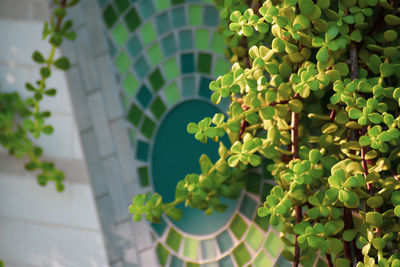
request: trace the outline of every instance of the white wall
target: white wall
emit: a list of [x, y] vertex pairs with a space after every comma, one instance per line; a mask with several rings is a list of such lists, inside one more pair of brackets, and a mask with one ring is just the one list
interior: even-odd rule
[[[4, 154], [5, 150], [0, 150], [0, 259], [4, 260], [6, 266], [107, 266], [105, 248], [91, 188], [88, 182], [86, 169], [65, 76], [63, 72], [55, 70], [47, 84], [58, 89], [58, 96], [42, 101], [41, 110], [50, 110], [53, 116], [47, 121], [54, 126], [55, 132], [50, 136], [43, 136], [36, 142], [44, 148], [45, 157], [56, 162], [57, 166], [66, 173], [66, 190], [62, 193], [56, 192], [54, 184], [50, 183], [45, 187], [41, 187], [36, 183], [35, 174], [27, 172], [23, 169], [24, 160], [16, 160]], [[25, 97], [29, 94], [24, 88], [25, 82], [33, 82], [39, 78], [39, 68], [31, 59], [32, 52], [37, 49], [47, 56], [50, 49], [49, 45], [41, 39], [43, 19], [48, 18], [49, 12], [46, 0], [0, 0], [0, 91], [18, 91]]]

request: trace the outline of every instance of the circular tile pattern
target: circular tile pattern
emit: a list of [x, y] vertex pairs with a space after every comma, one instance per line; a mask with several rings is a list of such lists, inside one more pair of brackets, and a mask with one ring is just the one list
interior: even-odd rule
[[[160, 152], [166, 144], [159, 144], [156, 137], [168, 115], [184, 105], [193, 106], [185, 109], [183, 113], [199, 114], [195, 103], [203, 103], [209, 112], [228, 109], [228, 100], [216, 106], [209, 101], [211, 93], [208, 86], [213, 79], [229, 70], [230, 65], [224, 56], [225, 41], [218, 33], [219, 15], [211, 1], [154, 0], [131, 1], [127, 0], [99, 0], [109, 41], [110, 53], [113, 58], [117, 80], [121, 89], [121, 100], [126, 110], [128, 125], [135, 157], [135, 164], [140, 185], [144, 188], [161, 190], [164, 184], [154, 168], [154, 160], [160, 160], [152, 154]], [[152, 224], [151, 229], [154, 240], [154, 248], [161, 266], [248, 266], [291, 266], [279, 256], [283, 247], [277, 230], [269, 226], [267, 220], [257, 216], [256, 211], [271, 188], [273, 179], [269, 173], [250, 175], [247, 187], [243, 192], [236, 205], [230, 205], [232, 211], [219, 218], [221, 223], [202, 232], [198, 229], [201, 225], [188, 222], [171, 222], [169, 218], [163, 218], [161, 224]], [[176, 180], [165, 182], [169, 192], [160, 192], [167, 198], [174, 194], [170, 186], [176, 184]], [[325, 266], [323, 261], [318, 260], [317, 266]], [[206, 224], [213, 223], [211, 218]], [[202, 116], [208, 116], [205, 110]], [[175, 134], [168, 130], [166, 134]], [[185, 177], [179, 174], [179, 179]]]

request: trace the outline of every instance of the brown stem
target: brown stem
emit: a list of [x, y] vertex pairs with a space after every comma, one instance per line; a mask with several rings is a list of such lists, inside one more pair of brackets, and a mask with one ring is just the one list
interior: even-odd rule
[[[58, 17], [57, 20], [56, 29], [54, 30], [59, 31], [61, 26], [62, 18]], [[61, 4], [61, 8], [64, 9], [65, 9], [67, 2], [66, 0], [62, 0]]]
[[334, 267], [333, 262], [332, 264], [332, 259], [330, 254], [326, 254], [327, 264], [328, 262], [328, 267]]
[[332, 109], [332, 110], [329, 117], [331, 122], [333, 122], [335, 120], [336, 114], [336, 110]]
[[[294, 262], [292, 263], [292, 267], [298, 267], [300, 262], [300, 248], [298, 242], [298, 235], [296, 235], [295, 244], [294, 258]], [[295, 207], [296, 215], [296, 223], [300, 223], [302, 220], [302, 206], [299, 205]]]

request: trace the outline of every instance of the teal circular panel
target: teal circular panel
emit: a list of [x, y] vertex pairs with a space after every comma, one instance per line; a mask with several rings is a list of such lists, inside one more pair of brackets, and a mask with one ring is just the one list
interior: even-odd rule
[[[188, 122], [197, 122], [207, 116], [211, 117], [216, 113], [221, 112], [218, 108], [211, 104], [201, 100], [191, 100], [181, 103], [170, 111], [162, 122], [156, 135], [152, 156], [152, 174], [154, 190], [163, 196], [164, 201], [174, 201], [174, 196], [176, 184], [188, 174], [201, 172], [198, 160], [202, 154], [207, 154], [214, 163], [218, 158], [218, 143], [211, 141], [203, 144], [196, 140], [193, 135], [187, 133], [186, 129]], [[195, 235], [204, 235], [213, 233], [226, 225], [236, 208], [236, 204], [237, 200], [221, 199], [222, 202], [228, 205], [227, 210], [223, 213], [214, 213], [210, 216], [205, 215], [205, 212], [197, 209], [185, 208], [182, 203], [178, 207], [182, 209], [184, 214], [182, 219], [177, 221], [172, 222], [184, 232]]]

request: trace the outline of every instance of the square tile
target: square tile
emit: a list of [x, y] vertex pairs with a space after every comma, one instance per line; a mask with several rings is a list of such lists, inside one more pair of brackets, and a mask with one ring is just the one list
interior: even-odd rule
[[240, 266], [244, 266], [251, 258], [250, 254], [247, 249], [243, 242], [240, 245], [236, 247], [233, 251], [233, 255], [235, 260], [239, 267]]
[[[266, 254], [262, 251], [258, 254], [253, 262], [253, 266], [256, 267], [262, 267], [269, 266], [273, 266], [272, 262], [271, 261]], [[279, 266], [281, 266], [280, 264]]]
[[157, 31], [159, 35], [161, 35], [169, 31], [170, 31], [171, 27], [170, 28], [170, 23], [169, 19], [168, 14], [166, 11], [165, 13], [158, 15], [156, 18]]
[[196, 86], [195, 85], [195, 77], [184, 77], [182, 80], [182, 86], [183, 96], [191, 96], [195, 95], [195, 90]]
[[150, 20], [149, 22], [142, 26], [141, 30], [140, 30], [142, 38], [143, 41], [145, 45], [147, 45], [154, 41], [156, 37], [156, 34], [154, 29], [153, 24]]
[[165, 9], [169, 7], [170, 6], [170, 2], [165, 0], [155, 0], [155, 4], [157, 9], [158, 10], [160, 11]]
[[224, 55], [224, 53], [226, 46], [224, 37], [216, 30], [217, 31], [213, 31], [212, 35], [211, 44], [211, 48], [217, 53], [221, 55]]
[[167, 57], [171, 55], [177, 51], [176, 43], [173, 34], [171, 34], [161, 40], [162, 45], [163, 49], [163, 50], [165, 57]]
[[132, 58], [134, 58], [142, 52], [142, 46], [140, 41], [138, 37], [136, 36], [134, 36], [127, 42], [126, 47], [127, 49]]
[[130, 66], [131, 62], [128, 55], [127, 55], [125, 51], [121, 51], [119, 55], [115, 58], [114, 62], [116, 66], [116, 67], [120, 73], [120, 74], [124, 74], [128, 69]]
[[140, 121], [143, 114], [143, 112], [137, 105], [133, 104], [132, 105], [128, 113], [127, 117], [128, 121], [130, 121], [134, 126], [138, 126]]
[[171, 260], [170, 267], [184, 267], [184, 264], [182, 260], [175, 256], [173, 256]]
[[140, 13], [141, 13], [143, 19], [145, 20], [152, 16], [155, 10], [155, 9], [153, 5], [152, 1], [147, 0], [145, 1], [141, 1], [139, 4]]
[[138, 59], [134, 65], [134, 68], [137, 74], [137, 76], [141, 78], [141, 79], [147, 75], [150, 69], [149, 63], [147, 62], [146, 58], [142, 56], [142, 57]]
[[201, 26], [202, 24], [202, 7], [200, 6], [195, 5], [191, 5], [190, 4], [188, 13], [189, 23], [192, 26]]
[[137, 143], [136, 158], [139, 160], [143, 161], [147, 161], [148, 160], [149, 152], [149, 144], [145, 142], [139, 140]]
[[218, 27], [219, 23], [219, 13], [217, 9], [213, 6], [207, 6], [204, 8], [203, 17], [203, 25], [209, 26], [212, 27]]
[[185, 74], [188, 73], [193, 73], [194, 71], [194, 57], [193, 53], [189, 53], [187, 54], [181, 54], [181, 73]]
[[264, 246], [268, 253], [273, 257], [277, 257], [280, 252], [282, 246], [282, 242], [280, 239], [274, 232], [270, 231], [266, 239]]
[[220, 250], [221, 253], [223, 253], [228, 250], [233, 246], [233, 242], [229, 233], [227, 230], [225, 230], [216, 237], [218, 246]]
[[246, 191], [254, 194], [259, 195], [260, 191], [261, 184], [260, 183], [261, 179], [260, 174], [253, 172], [249, 172], [246, 186]]
[[152, 47], [151, 46], [147, 52], [150, 62], [153, 66], [154, 66], [161, 62], [163, 58], [163, 56], [161, 50], [158, 44], [159, 43], [155, 43]]
[[230, 255], [227, 255], [227, 256], [223, 258], [220, 260], [219, 261], [219, 267], [234, 267], [235, 265], [233, 263], [232, 259]]
[[177, 232], [174, 228], [171, 227], [169, 232], [167, 236], [166, 243], [166, 244], [176, 252], [178, 253], [182, 238], [181, 234]]
[[140, 104], [141, 104], [144, 109], [148, 106], [151, 100], [153, 95], [152, 94], [148, 88], [147, 89], [146, 85], [142, 85], [142, 86], [138, 92], [136, 98]]
[[123, 13], [129, 6], [130, 5], [129, 0], [114, 0], [115, 4], [120, 12], [121, 13]]
[[215, 245], [216, 243], [214, 239], [209, 239], [201, 241], [201, 245], [202, 257], [204, 259], [212, 259], [217, 257], [217, 254]]
[[132, 98], [135, 93], [139, 84], [139, 83], [135, 77], [130, 73], [128, 73], [122, 85], [122, 86], [127, 94], [128, 95]]
[[209, 48], [209, 30], [199, 29], [195, 31], [195, 45], [196, 49], [201, 50], [208, 50]]
[[239, 214], [237, 214], [229, 226], [232, 232], [235, 236], [237, 239], [241, 239], [241, 238], [247, 229], [247, 227], [248, 227], [246, 223], [241, 217]]
[[257, 204], [254, 200], [247, 195], [245, 195], [243, 199], [240, 207], [240, 211], [250, 220], [252, 220], [254, 216], [256, 210]]
[[260, 200], [262, 203], [265, 202], [266, 198], [267, 197], [274, 186], [268, 183], [264, 183], [262, 189], [261, 195], [260, 196]]
[[210, 74], [211, 70], [212, 57], [211, 54], [205, 53], [199, 53], [198, 56], [197, 67], [197, 71], [201, 73], [208, 74]]
[[110, 28], [114, 25], [118, 18], [118, 17], [115, 11], [112, 6], [113, 5], [109, 5], [108, 7], [104, 9], [103, 13], [103, 17], [106, 25], [109, 29]]
[[153, 135], [155, 128], [156, 125], [149, 117], [145, 116], [145, 118], [141, 127], [141, 133], [146, 137], [150, 140]]
[[257, 252], [261, 245], [264, 237], [264, 233], [259, 230], [258, 228], [253, 225], [252, 225], [249, 230], [247, 234], [245, 239], [248, 245], [252, 248], [254, 252]]
[[120, 22], [112, 31], [112, 35], [117, 45], [121, 46], [125, 43], [129, 36], [129, 34], [126, 28], [122, 22]]
[[137, 29], [140, 24], [141, 24], [141, 20], [135, 8], [133, 7], [132, 7], [129, 12], [125, 15], [124, 19], [126, 24], [131, 32], [132, 32], [136, 29]]
[[183, 254], [184, 256], [190, 259], [197, 259], [198, 243], [199, 242], [195, 239], [187, 237], [184, 238], [184, 243]]
[[199, 90], [199, 95], [203, 97], [208, 100], [210, 99], [212, 93], [210, 89], [209, 88], [209, 84], [210, 84], [212, 80], [205, 77], [201, 77], [200, 81]]
[[151, 111], [154, 116], [158, 119], [160, 119], [164, 113], [166, 109], [166, 106], [162, 100], [159, 96], [157, 96], [150, 108]]
[[177, 7], [172, 10], [172, 15], [173, 27], [176, 28], [182, 27], [186, 25], [186, 15], [184, 7]]
[[137, 168], [140, 182], [140, 185], [143, 187], [149, 186], [149, 181], [148, 170], [147, 166], [143, 166], [141, 167]]
[[165, 265], [168, 259], [169, 253], [167, 249], [160, 243], [158, 243], [156, 247], [156, 253], [158, 257], [159, 262], [162, 266], [166, 266]]
[[168, 105], [172, 106], [174, 104], [179, 101], [180, 97], [180, 95], [178, 87], [176, 83], [174, 82], [166, 87], [164, 90], [164, 94]]
[[173, 5], [175, 5], [180, 4], [185, 2], [185, 0], [171, 0]]
[[148, 79], [154, 91], [154, 92], [158, 92], [164, 84], [164, 79], [159, 69], [157, 67], [157, 69], [153, 71], [153, 72], [149, 77]]
[[163, 67], [165, 75], [167, 79], [168, 80], [172, 80], [178, 77], [179, 76], [179, 72], [178, 65], [176, 59], [176, 57], [173, 57], [163, 63]]
[[181, 50], [185, 50], [192, 49], [193, 47], [193, 35], [191, 30], [185, 30], [179, 32], [179, 42], [180, 48]]
[[226, 74], [230, 69], [231, 68], [231, 64], [223, 57], [219, 57], [216, 61], [213, 74], [214, 74], [215, 77]]

